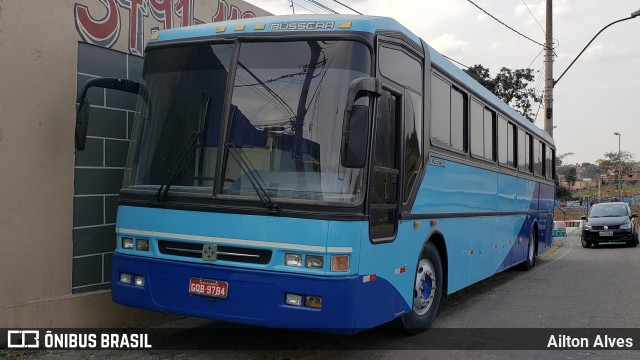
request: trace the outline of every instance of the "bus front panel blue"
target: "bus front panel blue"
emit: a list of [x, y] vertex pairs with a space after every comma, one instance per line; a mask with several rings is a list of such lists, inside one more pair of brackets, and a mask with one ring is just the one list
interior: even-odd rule
[[[112, 298], [117, 303], [152, 310], [263, 326], [307, 329], [346, 333], [357, 331], [384, 323], [409, 310], [409, 305], [398, 289], [398, 279], [383, 271], [359, 272], [361, 245], [370, 246], [368, 235], [368, 223], [361, 221], [332, 221], [175, 210], [119, 206], [117, 225], [119, 246], [113, 257], [112, 276]], [[243, 252], [255, 249], [272, 254], [262, 262], [220, 257], [216, 261], [204, 260], [202, 246], [209, 243], [216, 244], [218, 252]], [[228, 286], [228, 296], [225, 300], [189, 293], [189, 285], [192, 278], [226, 282]], [[350, 255], [349, 272], [330, 272], [330, 259], [331, 255]], [[122, 237], [149, 241], [149, 251], [122, 248]], [[325, 266], [321, 269], [308, 269], [304, 263], [306, 256], [323, 256]], [[302, 267], [285, 266], [285, 254], [301, 254], [303, 261]], [[144, 277], [144, 285], [127, 284], [120, 281], [121, 274]], [[321, 296], [322, 309], [305, 306], [306, 296]], [[301, 295], [303, 306], [286, 305], [286, 294]], [[378, 268], [386, 267], [378, 263]]]

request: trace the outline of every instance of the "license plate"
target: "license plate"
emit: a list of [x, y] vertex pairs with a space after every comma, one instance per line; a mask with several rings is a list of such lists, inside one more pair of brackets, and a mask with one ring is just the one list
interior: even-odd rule
[[613, 236], [613, 231], [600, 231], [599, 234], [599, 236]]
[[189, 284], [189, 293], [191, 294], [210, 297], [226, 299], [228, 295], [228, 283], [223, 281], [209, 280], [197, 278], [191, 278]]

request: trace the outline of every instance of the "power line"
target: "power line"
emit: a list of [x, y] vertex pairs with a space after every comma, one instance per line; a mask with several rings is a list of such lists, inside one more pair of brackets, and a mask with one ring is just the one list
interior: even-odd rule
[[540, 51], [531, 62], [527, 68], [530, 68], [531, 66], [537, 59], [542, 53], [544, 50], [544, 49]]
[[443, 54], [442, 55], [449, 60], [466, 68], [469, 68], [469, 66], [463, 64]]
[[466, 0], [470, 3], [476, 7], [495, 20], [512, 31], [532, 42], [543, 47], [545, 47], [543, 44], [536, 41], [523, 34], [511, 27], [506, 24], [485, 10], [472, 1], [470, 0]]
[[544, 34], [546, 35], [546, 33], [544, 29], [538, 21], [537, 19], [528, 6], [525, 2], [524, 0], [521, 0], [522, 2], [525, 6], [531, 15], [539, 26], [543, 33]]
[[308, 11], [314, 14], [316, 14], [318, 13], [310, 9], [299, 4], [298, 2], [292, 1], [292, 3], [298, 6], [298, 7]]
[[338, 12], [318, 2], [314, 0], [303, 0], [309, 3], [313, 4], [318, 7], [324, 9], [324, 10], [334, 14], [339, 14]]
[[362, 13], [354, 9], [339, 1], [335, 0], [332, 0], [335, 2], [339, 4], [360, 15], [364, 15]]

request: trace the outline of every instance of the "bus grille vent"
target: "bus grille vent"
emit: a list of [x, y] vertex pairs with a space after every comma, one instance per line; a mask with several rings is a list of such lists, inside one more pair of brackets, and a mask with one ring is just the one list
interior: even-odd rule
[[[222, 245], [217, 245], [217, 260], [245, 263], [258, 264], [267, 264], [271, 261], [272, 254], [272, 250], [239, 247]], [[161, 240], [158, 243], [160, 254], [193, 258], [202, 258], [203, 243], [195, 243]]]

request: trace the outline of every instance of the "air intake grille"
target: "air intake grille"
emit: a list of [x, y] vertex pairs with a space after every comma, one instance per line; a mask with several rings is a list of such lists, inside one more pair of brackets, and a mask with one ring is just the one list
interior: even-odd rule
[[[217, 260], [243, 263], [260, 264], [267, 264], [271, 261], [272, 254], [271, 250], [237, 247], [233, 246], [217, 245]], [[203, 243], [195, 243], [161, 240], [158, 243], [160, 253], [167, 255], [178, 256], [193, 258], [202, 258]]]

